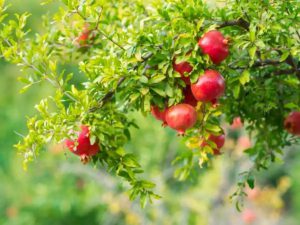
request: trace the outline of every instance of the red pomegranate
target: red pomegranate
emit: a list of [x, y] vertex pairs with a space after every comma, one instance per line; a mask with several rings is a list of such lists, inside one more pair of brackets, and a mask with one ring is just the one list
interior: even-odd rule
[[287, 117], [284, 122], [284, 126], [286, 130], [290, 133], [294, 135], [300, 136], [300, 111], [293, 111], [295, 112], [291, 112]]
[[234, 118], [232, 123], [230, 127], [233, 131], [234, 130], [241, 129], [243, 126], [243, 124], [240, 117], [235, 117], [237, 118]]
[[194, 96], [198, 101], [207, 102], [213, 102], [217, 100], [218, 98], [222, 96], [225, 90], [225, 81], [222, 75], [218, 72], [214, 70], [206, 70], [203, 75], [199, 77], [198, 81], [194, 84], [191, 85], [191, 89]]
[[247, 188], [246, 190], [247, 198], [252, 201], [254, 201], [260, 196], [261, 192], [260, 188], [256, 187], [253, 189]]
[[151, 112], [154, 117], [158, 120], [162, 121], [164, 123], [161, 125], [165, 126], [167, 125], [166, 120], [166, 115], [167, 109], [160, 110], [159, 107], [155, 106], [151, 106]]
[[239, 149], [243, 151], [251, 147], [252, 145], [250, 138], [247, 136], [240, 136], [237, 141], [237, 145], [239, 148]]
[[194, 126], [197, 120], [197, 113], [195, 109], [191, 105], [187, 104], [180, 104], [173, 106], [167, 110], [166, 117], [166, 121], [169, 126], [173, 129], [178, 131], [179, 135], [184, 135], [185, 131], [190, 128]]
[[79, 46], [80, 47], [84, 47], [88, 46], [89, 39], [91, 39], [91, 30], [89, 29], [89, 25], [87, 24], [85, 24], [83, 30], [80, 35], [76, 38], [76, 41]]
[[197, 101], [192, 93], [191, 88], [188, 84], [185, 89], [183, 91], [184, 98], [183, 103], [185, 103], [195, 107], [197, 106], [198, 101]]
[[[225, 142], [225, 136], [224, 134], [217, 136], [216, 136], [212, 134], [211, 133], [208, 139], [210, 141], [214, 142], [216, 144], [216, 148], [214, 150], [213, 148], [214, 155], [220, 155], [221, 153], [220, 149], [224, 146]], [[209, 144], [205, 141], [201, 144], [201, 147], [203, 147]]]
[[222, 33], [216, 30], [212, 30], [204, 34], [202, 38], [199, 40], [198, 44], [200, 48], [201, 48], [203, 53], [209, 55], [209, 56], [213, 63], [217, 64], [221, 63], [224, 59], [226, 59], [229, 54], [228, 41], [222, 34]]
[[187, 62], [186, 61], [176, 64], [175, 59], [173, 62], [173, 68], [176, 72], [180, 73], [181, 77], [182, 80], [188, 85], [190, 85], [191, 84], [190, 79], [189, 77], [184, 75], [186, 73], [190, 73], [193, 69], [193, 67]]
[[90, 142], [89, 134], [89, 127], [84, 125], [82, 125], [81, 128], [81, 132], [80, 132], [76, 141], [68, 139], [67, 141], [66, 139], [66, 145], [69, 149], [70, 151], [79, 156], [80, 156], [81, 160], [83, 163], [87, 163], [89, 161], [90, 157], [96, 155], [99, 151], [100, 150], [99, 143], [96, 143], [92, 145]]

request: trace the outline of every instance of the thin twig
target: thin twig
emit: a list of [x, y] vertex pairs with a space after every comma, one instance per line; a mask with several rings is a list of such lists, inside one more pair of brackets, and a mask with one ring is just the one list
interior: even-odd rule
[[[102, 12], [102, 9], [101, 12], [99, 15], [95, 29], [92, 29], [96, 31], [97, 31], [103, 35], [106, 39], [110, 41], [124, 51], [126, 51], [126, 49], [110, 37], [103, 31], [99, 29], [99, 25]], [[75, 10], [78, 15], [84, 20], [86, 21], [87, 19], [79, 10], [78, 6]]]

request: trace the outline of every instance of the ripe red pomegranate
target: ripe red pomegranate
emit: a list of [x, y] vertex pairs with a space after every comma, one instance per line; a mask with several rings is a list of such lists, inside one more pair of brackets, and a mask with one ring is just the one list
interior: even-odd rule
[[221, 63], [224, 59], [226, 59], [229, 54], [228, 41], [222, 34], [222, 33], [216, 30], [212, 30], [204, 34], [202, 38], [199, 40], [198, 44], [200, 48], [201, 48], [203, 53], [209, 55], [210, 59], [214, 62], [213, 63], [217, 64]]
[[90, 159], [90, 157], [96, 155], [100, 150], [99, 144], [97, 143], [93, 144], [93, 146], [90, 142], [89, 135], [89, 128], [88, 126], [82, 125], [81, 128], [81, 132], [80, 132], [76, 141], [68, 139], [67, 141], [66, 139], [66, 146], [68, 147], [70, 151], [79, 156], [80, 156], [81, 160], [83, 163], [87, 163]]
[[300, 111], [293, 111], [295, 112], [291, 112], [287, 117], [284, 122], [284, 126], [286, 130], [290, 133], [294, 135], [300, 136]]
[[[220, 155], [221, 153], [220, 149], [224, 146], [225, 142], [225, 136], [224, 134], [217, 136], [210, 134], [209, 138], [208, 139], [208, 140], [213, 142], [215, 143], [217, 147], [214, 150], [213, 148], [214, 155]], [[201, 147], [203, 147], [209, 144], [205, 141], [201, 144]]]
[[188, 85], [192, 84], [191, 83], [190, 78], [184, 75], [186, 73], [190, 73], [193, 69], [193, 68], [189, 63], [185, 61], [186, 62], [182, 62], [177, 64], [176, 63], [174, 58], [173, 64], [173, 68], [176, 72], [180, 73], [181, 77], [182, 80]]
[[256, 218], [256, 214], [253, 210], [249, 209], [245, 209], [242, 215], [242, 217], [243, 221], [247, 224], [251, 224], [255, 222], [253, 221], [255, 221], [257, 217]]
[[180, 104], [173, 106], [167, 110], [166, 117], [166, 121], [169, 126], [173, 129], [178, 131], [179, 135], [184, 135], [185, 131], [190, 128], [194, 126], [197, 120], [197, 113], [195, 109], [191, 105], [187, 104]]
[[166, 118], [167, 107], [166, 109], [160, 110], [159, 107], [155, 106], [151, 106], [151, 112], [154, 117], [158, 120], [162, 121], [164, 123], [161, 125], [165, 126], [167, 125]]
[[195, 107], [197, 106], [198, 101], [197, 101], [192, 93], [191, 88], [188, 84], [185, 89], [183, 91], [184, 98], [183, 103], [185, 103]]
[[206, 70], [203, 75], [199, 77], [198, 81], [194, 84], [191, 85], [191, 89], [194, 96], [198, 101], [207, 102], [212, 102], [216, 100], [223, 95], [223, 94], [225, 90], [225, 81], [221, 74], [218, 72], [214, 70]]

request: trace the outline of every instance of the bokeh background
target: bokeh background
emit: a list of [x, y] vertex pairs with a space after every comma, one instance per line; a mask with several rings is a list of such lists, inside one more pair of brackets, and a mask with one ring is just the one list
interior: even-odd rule
[[[21, 85], [16, 79], [23, 74], [16, 67], [0, 60], [0, 109], [0, 225], [90, 225], [94, 224], [109, 225], [135, 225], [146, 224], [169, 225], [222, 225], [253, 224], [262, 225], [267, 224], [298, 225], [300, 220], [300, 172], [300, 158], [299, 145], [285, 150], [285, 163], [277, 163], [268, 171], [260, 173], [254, 190], [248, 190], [243, 212], [237, 212], [234, 206], [229, 200], [229, 195], [233, 193], [238, 173], [249, 167], [250, 163], [248, 159], [243, 156], [243, 150], [251, 146], [252, 140], [246, 134], [242, 127], [232, 127], [225, 123], [227, 139], [223, 155], [215, 158], [209, 168], [196, 168], [187, 181], [183, 182], [174, 179], [174, 172], [177, 167], [172, 165], [172, 160], [179, 155], [189, 151], [173, 131], [164, 128], [150, 116], [144, 117], [138, 114], [129, 115], [135, 118], [140, 126], [140, 130], [132, 130], [132, 141], [125, 147], [128, 151], [137, 154], [145, 172], [144, 176], [157, 183], [157, 191], [163, 198], [142, 210], [137, 202], [130, 202], [126, 193], [127, 185], [101, 169], [91, 165], [85, 166], [81, 164], [78, 158], [69, 153], [60, 145], [50, 145], [35, 162], [29, 166], [28, 171], [24, 171], [22, 167], [22, 159], [13, 147], [18, 141], [21, 135], [26, 133], [26, 117], [35, 114], [34, 106], [44, 96], [53, 92], [53, 89], [45, 84], [35, 86], [24, 94], [20, 94]], [[41, 31], [41, 16], [46, 12], [57, 9], [55, 5], [51, 7], [42, 7], [39, 0], [9, 0], [11, 6], [8, 11], [11, 15], [28, 11], [32, 14], [28, 26], [34, 31]], [[75, 73], [77, 67], [73, 65]]]

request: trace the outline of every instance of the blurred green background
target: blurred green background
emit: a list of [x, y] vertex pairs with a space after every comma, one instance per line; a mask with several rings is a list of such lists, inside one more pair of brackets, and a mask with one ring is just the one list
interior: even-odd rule
[[[146, 118], [138, 114], [132, 115], [140, 126], [140, 130], [132, 130], [132, 141], [125, 147], [128, 151], [136, 153], [145, 171], [144, 176], [154, 181], [157, 185], [156, 192], [163, 196], [162, 200], [158, 201], [142, 210], [137, 202], [130, 202], [126, 193], [127, 185], [101, 169], [82, 165], [78, 158], [66, 151], [59, 145], [48, 146], [47, 151], [42, 153], [38, 160], [31, 164], [27, 172], [22, 169], [22, 159], [12, 146], [20, 139], [19, 135], [26, 132], [26, 116], [34, 115], [34, 106], [43, 96], [55, 91], [46, 85], [35, 86], [24, 94], [18, 94], [22, 86], [16, 80], [22, 73], [14, 66], [0, 60], [0, 87], [2, 95], [0, 95], [0, 150], [0, 225], [58, 225], [62, 224], [85, 225], [98, 224], [105, 225], [140, 224], [177, 225], [197, 225], [268, 224], [297, 225], [300, 218], [300, 196], [298, 192], [300, 188], [300, 164], [296, 162], [300, 160], [299, 146], [286, 150], [285, 164], [273, 166], [270, 171], [259, 173], [257, 187], [253, 190], [248, 192], [244, 212], [238, 213], [227, 197], [234, 191], [237, 172], [249, 167], [249, 161], [243, 156], [242, 152], [251, 142], [242, 129], [230, 129], [226, 123], [228, 137], [224, 150], [225, 154], [215, 159], [209, 169], [202, 169], [196, 167], [190, 179], [181, 183], [172, 177], [177, 166], [172, 166], [172, 161], [178, 155], [189, 151], [173, 131], [161, 127], [159, 123], [150, 116]], [[8, 11], [11, 14], [29, 11], [32, 15], [29, 21], [30, 28], [34, 31], [39, 31], [42, 13], [57, 9], [54, 4], [52, 8], [40, 6], [38, 0], [10, 0], [11, 6]]]

